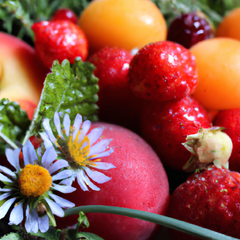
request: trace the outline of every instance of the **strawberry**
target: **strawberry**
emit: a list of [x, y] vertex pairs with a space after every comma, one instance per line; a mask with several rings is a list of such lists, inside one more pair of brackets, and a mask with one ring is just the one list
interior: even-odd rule
[[[222, 128], [218, 127], [212, 127], [208, 129], [201, 128], [198, 133], [187, 136], [184, 146], [192, 153], [192, 155], [187, 165], [198, 170], [192, 175], [174, 191], [171, 197], [167, 215], [171, 217], [197, 225], [228, 235], [235, 237], [240, 237], [239, 226], [240, 228], [240, 219], [239, 217], [240, 207], [239, 203], [240, 199], [240, 173], [228, 170], [228, 160], [231, 154], [232, 148], [232, 143], [231, 139], [226, 133], [222, 132]], [[194, 237], [187, 236], [172, 229], [171, 234], [174, 239], [197, 239]]]
[[190, 152], [187, 151], [182, 144], [186, 139], [187, 135], [197, 133], [201, 126], [202, 127], [207, 128], [211, 126], [211, 122], [205, 109], [194, 99], [188, 96], [179, 100], [166, 102], [159, 104], [150, 102], [145, 104], [143, 106], [140, 118], [140, 124], [141, 134], [145, 140], [147, 140], [157, 153], [164, 164], [176, 170], [181, 170], [190, 157]]
[[233, 150], [229, 160], [229, 169], [231, 170], [240, 172], [240, 109], [230, 109], [226, 110], [222, 110], [218, 112], [213, 121], [213, 125], [218, 126], [224, 127], [225, 128], [224, 132], [228, 134], [231, 139], [233, 143]]
[[55, 13], [51, 16], [50, 20], [52, 21], [59, 20], [66, 20], [70, 21], [75, 24], [77, 24], [78, 17], [77, 16], [73, 11], [67, 8], [61, 8], [54, 12]]
[[193, 55], [189, 50], [178, 44], [168, 41], [163, 41], [161, 42], [155, 42], [147, 45], [138, 51], [130, 63], [129, 75], [130, 79], [130, 86], [133, 92], [138, 96], [144, 99], [154, 101], [160, 102], [180, 99], [192, 93], [197, 85], [198, 77], [195, 57]]
[[76, 57], [81, 57], [83, 61], [87, 58], [88, 52], [88, 43], [85, 35], [83, 31], [76, 25], [69, 21], [59, 20], [54, 21], [43, 21], [32, 24], [32, 29], [35, 35], [35, 40], [34, 42], [36, 50], [40, 58], [45, 65], [50, 68], [54, 60], [61, 62], [65, 59], [69, 59], [70, 63], [74, 63]]
[[141, 100], [138, 100], [132, 93], [129, 87], [128, 76], [129, 66], [132, 56], [129, 52], [123, 49], [115, 47], [104, 47], [95, 53], [87, 60], [96, 66], [94, 73], [99, 79], [99, 100], [98, 104], [99, 108], [99, 117], [101, 121], [117, 124], [133, 130], [137, 132], [137, 117], [138, 119], [141, 104]]
[[[210, 166], [200, 172], [196, 172], [188, 178], [186, 182], [182, 184], [175, 190], [170, 199], [170, 204], [168, 210], [168, 216], [210, 229], [233, 237], [240, 238], [240, 234], [239, 230], [240, 226], [240, 204], [239, 206], [240, 198], [240, 174], [223, 168], [218, 168], [214, 166]], [[170, 231], [174, 239], [196, 239], [185, 234], [175, 231]]]

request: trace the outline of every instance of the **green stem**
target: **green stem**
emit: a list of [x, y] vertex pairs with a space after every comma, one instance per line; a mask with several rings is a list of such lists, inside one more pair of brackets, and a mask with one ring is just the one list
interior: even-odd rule
[[18, 147], [15, 143], [10, 140], [7, 136], [0, 131], [0, 138], [1, 138], [9, 145], [14, 149], [17, 149]]
[[192, 224], [182, 221], [161, 215], [133, 209], [118, 207], [98, 205], [91, 205], [87, 206], [82, 206], [69, 209], [65, 210], [65, 216], [77, 214], [81, 211], [85, 213], [93, 212], [104, 213], [116, 214], [136, 218], [151, 222], [167, 227], [180, 231], [205, 240], [237, 240], [236, 238], [230, 237], [220, 233]]

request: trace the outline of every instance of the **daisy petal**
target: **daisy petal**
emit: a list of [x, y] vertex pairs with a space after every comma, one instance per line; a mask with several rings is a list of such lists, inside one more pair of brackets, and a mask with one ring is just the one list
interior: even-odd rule
[[[50, 141], [48, 136], [46, 132], [42, 132], [44, 133], [40, 133], [40, 135], [43, 140], [44, 145], [46, 149], [50, 147], [52, 147], [52, 142]], [[53, 143], [55, 143], [54, 141]]]
[[117, 168], [111, 163], [101, 162], [94, 162], [95, 165], [98, 165], [96, 166], [92, 166], [92, 167], [103, 170], [108, 170], [113, 168]]
[[60, 172], [53, 176], [52, 177], [52, 181], [61, 180], [65, 178], [67, 178], [71, 176], [72, 174], [72, 170], [64, 170]]
[[47, 149], [46, 150], [43, 155], [42, 160], [42, 164], [44, 167], [44, 168], [48, 169], [53, 161], [56, 160], [57, 156], [57, 154], [54, 148], [55, 147], [51, 147]]
[[12, 180], [5, 176], [1, 173], [0, 174], [0, 181], [5, 182], [12, 182]]
[[111, 141], [113, 139], [102, 139], [102, 140], [95, 144], [96, 145], [91, 146], [90, 151], [88, 155], [90, 156], [95, 154], [102, 153], [104, 150], [105, 152], [105, 150]]
[[60, 184], [62, 184], [66, 185], [71, 186], [73, 181], [75, 180], [75, 175], [72, 175], [72, 176], [61, 181]]
[[11, 212], [9, 219], [9, 225], [13, 225], [12, 224], [16, 225], [20, 224], [23, 220], [23, 204], [22, 202], [18, 204], [13, 208], [13, 210]]
[[7, 198], [7, 197], [11, 195], [11, 193], [7, 192], [8, 193], [1, 194], [0, 197], [0, 201]]
[[56, 111], [54, 114], [54, 123], [56, 128], [58, 132], [58, 134], [60, 137], [60, 138], [64, 140], [65, 139], [62, 133], [61, 127], [61, 123], [59, 115]]
[[57, 191], [64, 193], [70, 193], [76, 190], [76, 188], [69, 186], [61, 185], [57, 184], [53, 184], [52, 188]]
[[74, 128], [73, 135], [73, 141], [74, 141], [76, 137], [78, 132], [79, 132], [80, 127], [82, 123], [82, 116], [79, 114], [77, 114], [74, 121], [73, 128]]
[[91, 121], [87, 120], [83, 122], [82, 127], [81, 133], [78, 138], [78, 142], [80, 143], [82, 141], [89, 130], [91, 126]]
[[56, 139], [54, 135], [53, 134], [50, 124], [50, 120], [48, 119], [44, 119], [42, 124], [44, 129], [47, 134], [49, 139], [50, 139], [51, 142], [55, 143], [56, 141]]
[[97, 154], [96, 155], [95, 157], [88, 156], [91, 157], [91, 159], [94, 159], [108, 156], [112, 153], [114, 152], [113, 148], [108, 149], [110, 150]]
[[48, 198], [45, 198], [45, 199], [49, 206], [53, 214], [59, 216], [57, 217], [62, 217], [64, 216], [64, 212], [62, 208], [56, 203]]
[[35, 161], [38, 162], [38, 158], [33, 145], [32, 144], [29, 139], [28, 139], [26, 143], [23, 147], [22, 149], [23, 155], [23, 159], [25, 166], [29, 164], [34, 164]]
[[38, 220], [39, 230], [43, 233], [47, 231], [48, 231], [49, 227], [49, 219], [48, 215], [44, 215], [43, 217], [38, 217]]
[[69, 115], [67, 114], [64, 115], [63, 124], [65, 131], [66, 136], [69, 137], [70, 125], [71, 124]]
[[84, 172], [83, 173], [83, 179], [84, 181], [88, 186], [89, 187], [94, 190], [98, 191], [101, 189], [99, 188], [94, 184], [93, 184]]
[[84, 179], [83, 174], [83, 170], [80, 170], [77, 175], [77, 180], [79, 185], [83, 191], [89, 191], [89, 190], [83, 179]]
[[101, 136], [103, 131], [103, 127], [97, 127], [99, 128], [95, 128], [88, 134], [89, 142], [90, 140], [90, 145], [91, 147], [93, 143], [94, 144]]
[[18, 169], [20, 169], [19, 160], [19, 156], [21, 149], [19, 148], [14, 150], [7, 148], [5, 152], [8, 162], [17, 170]]
[[6, 214], [15, 200], [16, 200], [16, 196], [15, 198], [12, 198], [6, 201], [0, 208], [0, 218], [1, 220], [4, 216], [5, 217]]
[[8, 188], [0, 188], [0, 192], [8, 192], [12, 190]]
[[16, 174], [9, 169], [7, 167], [3, 166], [0, 165], [0, 171], [4, 172], [6, 174], [14, 178], [15, 180], [16, 178]]
[[90, 168], [86, 168], [84, 169], [85, 171], [92, 180], [98, 183], [104, 183], [110, 180], [111, 178], [100, 172], [92, 170]]
[[32, 209], [29, 214], [27, 219], [26, 220], [25, 226], [27, 230], [26, 224], [27, 226], [28, 224], [28, 228], [30, 230], [26, 232], [30, 232], [37, 233], [38, 231], [38, 217], [37, 213], [35, 209]]
[[71, 208], [75, 206], [75, 204], [61, 197], [51, 193], [49, 193], [49, 195], [60, 207], [65, 208]]
[[61, 168], [68, 167], [69, 165], [67, 161], [63, 159], [60, 159], [58, 160], [51, 165], [48, 170], [50, 174], [51, 174], [61, 169]]

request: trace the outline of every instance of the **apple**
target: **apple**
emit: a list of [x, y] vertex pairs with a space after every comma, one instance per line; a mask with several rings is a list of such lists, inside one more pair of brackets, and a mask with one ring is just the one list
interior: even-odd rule
[[[74, 202], [76, 206], [91, 205], [103, 205], [123, 207], [141, 210], [159, 214], [164, 214], [168, 205], [169, 197], [169, 188], [167, 176], [162, 164], [156, 153], [153, 150], [143, 139], [133, 132], [123, 127], [111, 124], [98, 122], [92, 124], [92, 128], [104, 126], [102, 137], [107, 139], [112, 138], [110, 145], [115, 150], [110, 156], [100, 159], [104, 162], [108, 162], [114, 164], [116, 168], [103, 172], [112, 179], [104, 184], [99, 184], [100, 191], [92, 191], [86, 192], [82, 191], [76, 183], [72, 185], [78, 189], [74, 192], [69, 194], [64, 194], [64, 198]], [[159, 226], [149, 222], [129, 217], [102, 213], [85, 213], [91, 226], [84, 231], [95, 233], [106, 240], [124, 240], [128, 239], [135, 240], [145, 240], [151, 238]], [[57, 228], [63, 228], [76, 223], [78, 215], [61, 218], [57, 218]]]
[[32, 118], [33, 113], [39, 100], [43, 86], [43, 83], [47, 73], [49, 71], [42, 63], [38, 57], [35, 49], [20, 39], [14, 36], [10, 35], [6, 33], [0, 32], [0, 95], [0, 99], [4, 98], [8, 98], [9, 100], [18, 102], [23, 109], [28, 113], [29, 118]]

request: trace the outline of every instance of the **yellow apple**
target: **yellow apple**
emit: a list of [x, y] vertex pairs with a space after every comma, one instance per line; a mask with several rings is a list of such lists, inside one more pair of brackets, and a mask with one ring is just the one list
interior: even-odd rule
[[48, 71], [44, 66], [38, 57], [35, 49], [23, 41], [16, 37], [5, 33], [0, 32], [0, 99], [4, 98], [8, 98], [9, 100], [18, 102], [23, 109], [27, 111], [29, 117], [31, 118], [33, 114], [35, 108], [39, 100], [43, 85], [44, 80]]

